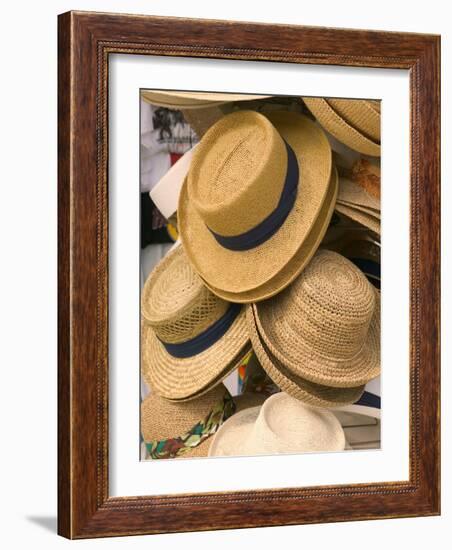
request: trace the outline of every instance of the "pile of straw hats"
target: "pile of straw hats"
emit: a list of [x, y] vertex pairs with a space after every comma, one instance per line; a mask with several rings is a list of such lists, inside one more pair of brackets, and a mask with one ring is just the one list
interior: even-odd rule
[[[141, 433], [149, 459], [339, 451], [360, 446], [355, 432], [350, 431], [348, 407], [361, 400], [367, 383], [380, 375], [380, 328], [379, 259], [379, 245], [373, 250], [374, 241], [380, 234], [379, 179], [371, 177], [373, 187], [363, 186], [358, 166], [336, 169], [328, 133], [358, 153], [375, 157], [380, 156], [380, 117], [378, 101], [303, 98], [309, 114], [298, 97], [299, 111], [258, 112], [246, 106], [248, 100], [263, 99], [259, 96], [157, 92], [142, 94], [155, 105], [205, 113], [207, 122], [198, 146], [187, 157], [177, 204], [177, 221], [180, 241], [152, 270], [142, 289], [141, 373], [150, 392], [141, 405]], [[266, 392], [231, 395], [225, 385], [230, 374], [251, 357], [249, 364], [264, 370]], [[335, 210], [355, 224], [333, 239], [325, 239]], [[241, 104], [240, 109], [229, 113], [222, 107], [233, 101]], [[378, 440], [379, 424], [372, 423], [372, 442]], [[359, 441], [366, 440], [370, 423], [357, 426], [366, 429]]]

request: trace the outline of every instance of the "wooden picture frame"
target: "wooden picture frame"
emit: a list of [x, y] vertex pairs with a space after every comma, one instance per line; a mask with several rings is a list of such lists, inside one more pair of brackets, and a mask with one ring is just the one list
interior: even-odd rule
[[[431, 35], [200, 20], [97, 13], [70, 12], [59, 16], [58, 173], [58, 301], [58, 533], [69, 538], [78, 538], [220, 529], [432, 515], [440, 513], [440, 356], [439, 345], [440, 323], [440, 37]], [[411, 131], [410, 326], [410, 481], [368, 484], [142, 497], [110, 497], [108, 490], [108, 244], [108, 57], [113, 54], [179, 56], [404, 69], [410, 70]]]

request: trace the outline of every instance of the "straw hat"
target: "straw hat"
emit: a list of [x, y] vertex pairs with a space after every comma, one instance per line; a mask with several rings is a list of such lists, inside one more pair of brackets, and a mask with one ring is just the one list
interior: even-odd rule
[[149, 395], [141, 404], [141, 431], [147, 450], [149, 458], [159, 459], [166, 458], [207, 456], [210, 441], [207, 441], [208, 437], [214, 433], [223, 422], [235, 412], [235, 406], [233, 400], [225, 386], [221, 384], [197, 400], [186, 403], [174, 403], [158, 396], [154, 393]]
[[318, 384], [340, 388], [356, 387], [365, 384], [380, 374], [380, 301], [378, 293], [362, 273], [351, 261], [332, 251], [320, 250], [293, 284], [283, 292], [267, 301], [252, 305], [258, 332], [273, 356], [298, 376]]
[[371, 156], [380, 156], [380, 115], [372, 103], [367, 100], [355, 99], [339, 100], [303, 97], [303, 101], [322, 126], [337, 139], [358, 152]]
[[142, 369], [143, 377], [152, 390], [161, 396], [170, 399], [186, 399], [202, 393], [220, 381], [235, 368], [250, 347], [244, 312], [238, 304], [230, 304], [211, 293], [204, 285], [189, 263], [182, 247], [178, 246], [165, 256], [149, 276], [142, 291]]
[[[249, 292], [256, 301], [263, 298], [255, 289], [261, 289], [265, 297], [276, 293], [289, 284], [299, 268], [313, 252], [314, 246], [327, 223], [325, 215], [335, 194], [331, 187], [332, 167], [331, 150], [324, 132], [309, 119], [296, 113], [280, 112], [267, 116], [251, 111], [241, 111], [224, 117], [207, 132], [196, 149], [188, 177], [181, 190], [178, 212], [180, 234], [187, 253], [196, 270], [214, 292], [238, 295], [237, 301], [248, 301], [240, 297]], [[286, 273], [285, 268], [294, 257], [297, 265]], [[314, 235], [312, 227], [322, 214], [323, 218]], [[303, 257], [300, 250], [308, 238], [312, 246], [303, 248]]]
[[334, 211], [338, 189], [338, 178], [336, 169], [333, 167], [332, 175], [327, 193], [318, 216], [305, 239], [299, 249], [296, 253], [277, 275], [267, 283], [248, 291], [237, 293], [227, 292], [206, 284], [212, 291], [223, 299], [239, 303], [245, 303], [256, 302], [267, 299], [275, 295], [283, 288], [292, 282], [304, 268], [317, 250], [323, 239], [329, 226], [332, 215]]
[[255, 310], [251, 305], [247, 307], [247, 320], [251, 339], [254, 351], [260, 363], [271, 379], [279, 388], [293, 397], [313, 407], [332, 408], [353, 404], [360, 398], [364, 391], [365, 386], [361, 385], [354, 387], [339, 388], [315, 383], [308, 380], [300, 376], [296, 370], [283, 364], [271, 351], [259, 333], [255, 316]]
[[171, 109], [200, 109], [230, 102], [243, 101], [248, 101], [270, 97], [263, 95], [224, 93], [204, 92], [189, 92], [173, 91], [149, 90], [141, 92], [142, 98], [153, 105], [165, 107]]
[[355, 182], [347, 178], [343, 177], [339, 179], [339, 190], [337, 200], [341, 203], [360, 209], [371, 212], [376, 216], [380, 216], [381, 207], [379, 199], [368, 193], [365, 189]]
[[380, 217], [377, 216], [364, 211], [363, 209], [359, 209], [353, 206], [349, 206], [339, 202], [337, 202], [335, 207], [338, 212], [351, 219], [357, 222], [370, 230], [377, 235], [381, 235], [381, 222]]
[[209, 451], [209, 456], [265, 455], [291, 453], [338, 451], [344, 450], [346, 442], [344, 432], [339, 422], [332, 412], [326, 410], [312, 408], [281, 391], [268, 398], [262, 406], [251, 408], [236, 414], [224, 423], [213, 438]]

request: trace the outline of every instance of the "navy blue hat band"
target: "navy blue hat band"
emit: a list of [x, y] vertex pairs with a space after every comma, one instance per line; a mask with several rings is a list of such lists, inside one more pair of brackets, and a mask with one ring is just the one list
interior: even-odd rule
[[230, 250], [239, 251], [248, 250], [257, 247], [272, 237], [283, 224], [292, 209], [296, 199], [299, 179], [299, 168], [296, 156], [294, 152], [287, 142], [284, 141], [288, 155], [286, 176], [279, 202], [275, 209], [259, 224], [243, 234], [231, 236], [223, 236], [216, 233], [209, 228], [212, 234], [221, 246]]
[[192, 339], [185, 342], [177, 343], [167, 343], [160, 340], [163, 345], [169, 354], [177, 358], [187, 358], [198, 354], [209, 348], [223, 337], [239, 314], [242, 308], [241, 304], [234, 303], [230, 305], [226, 312], [213, 324], [197, 336]]
[[379, 409], [381, 408], [381, 397], [370, 392], [364, 391], [364, 392], [361, 397], [355, 404], [374, 408]]

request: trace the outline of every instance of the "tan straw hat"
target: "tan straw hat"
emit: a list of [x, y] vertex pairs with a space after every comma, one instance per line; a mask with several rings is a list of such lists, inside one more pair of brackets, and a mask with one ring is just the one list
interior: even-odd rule
[[327, 410], [311, 408], [283, 392], [270, 396], [261, 407], [250, 408], [234, 415], [224, 423], [213, 438], [209, 451], [209, 456], [265, 455], [316, 452], [341, 451], [345, 449], [346, 442], [345, 435], [340, 423], [333, 413]]
[[324, 237], [327, 230], [335, 207], [338, 190], [338, 178], [336, 169], [333, 168], [330, 184], [320, 212], [302, 245], [293, 257], [272, 280], [254, 289], [239, 293], [230, 293], [211, 286], [204, 281], [207, 286], [216, 294], [226, 300], [241, 303], [246, 303], [255, 302], [267, 299], [276, 294], [285, 286], [289, 284], [295, 279], [308, 263], [318, 248]]
[[381, 152], [379, 140], [379, 131], [380, 115], [370, 103], [366, 100], [359, 99], [337, 100], [333, 100], [321, 98], [313, 98], [303, 97], [303, 101], [322, 126], [337, 139], [351, 148], [363, 154], [371, 156], [380, 156]]
[[339, 190], [337, 200], [340, 202], [353, 207], [367, 210], [374, 213], [379, 216], [381, 208], [380, 199], [377, 198], [368, 193], [365, 189], [355, 182], [347, 178], [343, 177], [339, 179]]
[[255, 311], [254, 306], [250, 305], [247, 308], [247, 320], [254, 352], [263, 368], [278, 387], [293, 397], [312, 407], [333, 408], [354, 403], [360, 398], [364, 391], [365, 385], [343, 388], [332, 387], [315, 383], [300, 377], [294, 369], [285, 365], [276, 357], [272, 353], [270, 349], [260, 335], [256, 326]]
[[367, 212], [362, 209], [363, 208], [359, 209], [353, 206], [346, 205], [343, 203], [337, 202], [335, 207], [338, 212], [366, 227], [379, 236], [381, 233], [381, 221], [379, 216], [371, 214], [367, 211]]
[[149, 394], [141, 405], [141, 431], [147, 450], [147, 457], [154, 459], [185, 457], [196, 457], [207, 456], [210, 441], [207, 440], [218, 428], [222, 423], [234, 413], [236, 408], [233, 400], [224, 385], [220, 384], [198, 399], [185, 403], [174, 403], [163, 398], [154, 393]]
[[249, 101], [269, 97], [264, 95], [224, 93], [206, 92], [192, 92], [174, 91], [152, 90], [141, 91], [142, 98], [153, 105], [165, 107], [171, 109], [200, 109], [230, 102], [243, 101]]
[[[317, 125], [304, 116], [290, 112], [277, 112], [267, 116], [251, 111], [241, 111], [224, 117], [207, 132], [196, 149], [188, 177], [181, 190], [178, 212], [180, 234], [187, 253], [196, 270], [213, 291], [226, 292], [232, 296], [250, 293], [253, 300], [263, 299], [258, 292], [252, 292], [261, 287], [266, 296], [276, 293], [289, 284], [296, 268], [292, 268], [292, 273], [286, 274], [284, 269], [290, 261], [297, 257], [297, 267], [313, 252], [312, 246], [305, 250], [303, 258], [297, 256], [308, 237], [313, 245], [326, 225], [325, 212], [329, 212], [329, 205], [325, 204], [326, 196], [332, 201], [335, 194], [331, 187], [332, 165], [331, 149], [324, 133]], [[311, 230], [321, 214], [324, 218], [314, 237]]]
[[250, 348], [245, 319], [245, 313], [240, 306], [226, 302], [213, 294], [207, 289], [192, 268], [181, 245], [166, 255], [151, 273], [144, 286], [142, 293], [142, 373], [146, 382], [154, 392], [168, 399], [186, 399], [203, 393], [231, 372]]
[[380, 299], [378, 293], [363, 274], [351, 261], [333, 251], [319, 250], [302, 273], [290, 286], [277, 296], [253, 306], [258, 332], [274, 356], [284, 365], [300, 377], [322, 385], [344, 388], [356, 387], [366, 383], [380, 374]]

